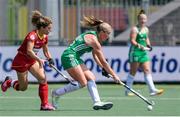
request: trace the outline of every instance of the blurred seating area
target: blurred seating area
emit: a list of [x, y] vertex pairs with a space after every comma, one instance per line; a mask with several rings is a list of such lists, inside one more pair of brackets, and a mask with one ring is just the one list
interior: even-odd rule
[[[40, 10], [43, 14], [51, 17], [53, 21], [54, 25], [53, 30], [50, 36], [50, 45], [66, 45], [68, 40], [72, 40], [74, 38], [79, 34], [85, 31], [87, 29], [81, 28], [80, 21], [84, 15], [85, 16], [92, 15], [105, 21], [109, 23], [113, 26], [114, 30], [113, 38], [109, 45], [126, 45], [126, 41], [128, 41], [128, 36], [122, 41], [118, 38], [122, 33], [127, 31], [131, 26], [137, 24], [137, 15], [140, 9], [144, 9], [148, 16], [159, 11], [163, 7], [175, 1], [173, 0], [52, 0], [0, 0], [0, 46], [7, 45], [18, 45], [23, 41], [24, 37], [29, 31], [33, 29], [30, 18], [31, 18], [31, 11], [36, 10], [34, 9]], [[178, 8], [150, 26], [150, 30], [152, 33], [150, 36], [154, 45], [175, 45], [180, 43], [180, 38], [178, 31], [179, 27], [178, 23], [180, 16], [180, 12], [179, 8]]]

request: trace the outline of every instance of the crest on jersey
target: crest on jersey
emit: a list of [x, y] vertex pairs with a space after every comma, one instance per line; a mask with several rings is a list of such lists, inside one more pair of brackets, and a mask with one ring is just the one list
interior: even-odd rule
[[30, 38], [31, 40], [35, 40], [35, 35], [31, 35]]

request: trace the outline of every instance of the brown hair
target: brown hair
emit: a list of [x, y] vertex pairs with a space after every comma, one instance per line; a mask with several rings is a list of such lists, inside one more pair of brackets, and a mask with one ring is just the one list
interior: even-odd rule
[[42, 26], [43, 28], [49, 26], [47, 25], [52, 24], [52, 22], [50, 18], [42, 15], [41, 12], [40, 12], [36, 10], [34, 11], [32, 11], [32, 17], [31, 21], [34, 26], [38, 29], [40, 29]]
[[103, 31], [107, 31], [108, 33], [108, 29], [106, 29], [110, 27], [111, 29], [111, 26], [107, 23], [102, 20], [98, 19], [93, 16], [84, 16], [82, 22], [81, 20], [81, 24], [83, 27], [92, 28], [96, 28], [94, 29], [98, 32]]
[[102, 22], [103, 24], [103, 21], [98, 19], [93, 16], [84, 16], [83, 19], [83, 21], [81, 21], [82, 26], [87, 27], [95, 27], [101, 24]]
[[141, 9], [138, 15], [138, 19], [139, 18], [141, 14], [146, 14], [144, 10], [142, 9]]

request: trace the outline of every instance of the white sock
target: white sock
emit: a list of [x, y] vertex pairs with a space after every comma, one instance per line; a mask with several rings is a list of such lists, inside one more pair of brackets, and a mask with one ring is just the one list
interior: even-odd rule
[[53, 91], [56, 96], [61, 96], [67, 93], [77, 90], [81, 88], [81, 85], [76, 81], [72, 83], [76, 84], [76, 86], [75, 86], [70, 83], [61, 88], [59, 88]]
[[96, 84], [94, 80], [89, 80], [87, 83], [87, 87], [90, 95], [94, 103], [96, 102], [100, 102], [101, 101], [99, 95]]
[[[134, 76], [133, 76], [130, 74], [128, 74], [126, 82], [126, 84], [129, 88], [133, 88], [132, 87], [134, 80]], [[127, 94], [129, 91], [127, 88], [126, 90]]]
[[11, 87], [13, 87], [14, 83], [15, 82], [18, 80], [12, 80], [11, 83]]
[[144, 78], [146, 82], [146, 83], [148, 86], [150, 92], [152, 92], [156, 91], [156, 89], [152, 79], [152, 75], [150, 74], [144, 74]]

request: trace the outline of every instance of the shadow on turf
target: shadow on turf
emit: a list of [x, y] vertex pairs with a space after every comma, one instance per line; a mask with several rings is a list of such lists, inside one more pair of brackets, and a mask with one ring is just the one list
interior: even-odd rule
[[[9, 111], [13, 112], [14, 110], [14, 112], [21, 111], [21, 112], [24, 111], [37, 111], [44, 112], [39, 110], [33, 109], [34, 110], [28, 109], [0, 109], [0, 112], [4, 112]], [[89, 109], [60, 109], [58, 110], [54, 110], [57, 111], [67, 111], [65, 112], [72, 111], [89, 111], [87, 112], [92, 111], [96, 111], [92, 109], [93, 110]], [[54, 112], [52, 111], [47, 111], [50, 112]], [[11, 114], [12, 114], [12, 113], [11, 112]]]

